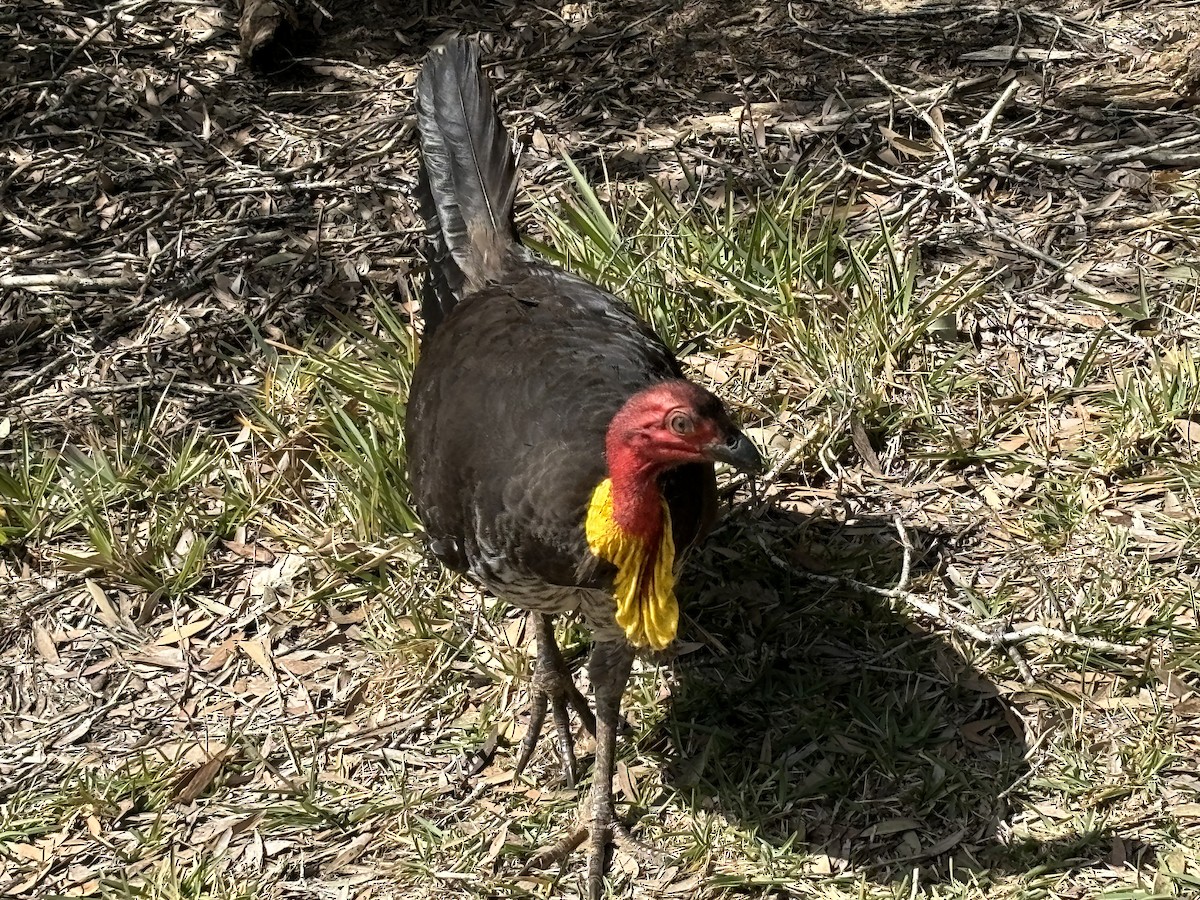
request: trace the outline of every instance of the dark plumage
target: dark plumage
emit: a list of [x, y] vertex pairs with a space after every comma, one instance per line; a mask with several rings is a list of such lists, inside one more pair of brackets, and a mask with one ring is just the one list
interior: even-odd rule
[[573, 783], [574, 765], [567, 705], [574, 707], [589, 728], [593, 719], [554, 646], [549, 614], [578, 611], [594, 630], [598, 643], [589, 668], [597, 703], [597, 775], [593, 789], [590, 894], [598, 897], [605, 842], [616, 832], [611, 792], [612, 750], [620, 700], [634, 650], [615, 620], [614, 579], [619, 566], [592, 553], [585, 524], [594, 491], [610, 477], [619, 538], [644, 542], [652, 562], [665, 529], [657, 511], [665, 498], [675, 547], [680, 554], [706, 533], [715, 513], [714, 458], [754, 468], [759, 456], [735, 427], [714, 395], [683, 381], [679, 364], [661, 340], [626, 304], [588, 282], [533, 258], [519, 245], [512, 217], [517, 165], [473, 44], [459, 40], [431, 53], [418, 81], [418, 113], [422, 147], [422, 206], [431, 246], [430, 273], [423, 302], [424, 336], [409, 403], [406, 434], [412, 492], [435, 554], [456, 571], [471, 573], [496, 595], [538, 613], [538, 671], [530, 729], [518, 759], [518, 769], [527, 762], [549, 703], [553, 705], [565, 777]]
[[[680, 377], [678, 365], [663, 345], [618, 301], [582, 280], [540, 264], [516, 261], [503, 280], [468, 297], [426, 344], [413, 384], [410, 406], [410, 475], [417, 503], [436, 554], [453, 569], [472, 572], [492, 588], [502, 566], [518, 568], [552, 585], [608, 588], [612, 575], [599, 566], [581, 574], [580, 563], [589, 555], [583, 527], [585, 509], [594, 488], [606, 475], [605, 433], [612, 418], [630, 396], [653, 382]], [[695, 464], [672, 471], [666, 479], [677, 544], [686, 549], [706, 528], [716, 511], [712, 464]]]

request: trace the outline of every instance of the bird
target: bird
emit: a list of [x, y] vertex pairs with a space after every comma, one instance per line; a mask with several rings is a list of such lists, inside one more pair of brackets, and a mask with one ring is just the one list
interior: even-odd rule
[[[518, 162], [473, 39], [454, 38], [429, 51], [416, 82], [416, 104], [421, 156], [417, 195], [426, 226], [428, 274], [419, 305], [423, 327], [406, 410], [405, 431], [409, 487], [431, 551], [448, 568], [467, 575], [503, 601], [531, 613], [536, 647], [528, 726], [513, 765], [518, 775], [526, 768], [550, 711], [564, 781], [574, 788], [577, 777], [571, 710], [596, 740], [587, 816], [555, 846], [562, 860], [587, 840], [587, 887], [589, 900], [600, 900], [609, 845], [633, 840], [616, 815], [612, 785], [621, 701], [636, 653], [664, 650], [675, 639], [680, 616], [675, 584], [681, 560], [712, 527], [717, 509], [715, 462], [755, 473], [763, 460], [716, 395], [687, 379], [673, 352], [627, 303], [600, 287], [539, 258], [522, 244], [514, 218]], [[591, 711], [555, 642], [554, 615], [573, 615], [593, 632], [587, 669], [596, 709]]]

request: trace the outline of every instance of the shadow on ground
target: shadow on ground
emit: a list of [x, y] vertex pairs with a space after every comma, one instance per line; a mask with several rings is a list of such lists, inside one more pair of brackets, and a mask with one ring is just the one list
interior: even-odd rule
[[[676, 689], [666, 723], [667, 780], [689, 796], [693, 810], [714, 809], [770, 845], [804, 844], [835, 872], [849, 866], [885, 882], [921, 867], [926, 881], [996, 864], [997, 835], [1009, 817], [1008, 792], [1027, 772], [1025, 743], [991, 685], [956, 648], [899, 616], [888, 599], [813, 581], [799, 570], [800, 555], [872, 584], [894, 585], [901, 568], [902, 551], [891, 522], [858, 519], [852, 526], [815, 522], [774, 509], [761, 516], [734, 518], [719, 531], [698, 566], [694, 592], [685, 603], [693, 622], [682, 637], [704, 642], [675, 662]], [[940, 536], [913, 534], [917, 546], [932, 551]]]
[[[970, 656], [983, 648], [954, 645], [905, 618], [884, 596], [815, 580], [804, 565], [885, 588], [897, 584], [904, 556], [891, 520], [858, 517], [847, 525], [770, 508], [755, 514], [742, 512], [725, 521], [691, 569], [682, 601], [689, 616], [680, 638], [684, 651], [674, 662], [673, 694], [661, 726], [643, 739], [666, 758], [664, 777], [699, 815], [711, 810], [771, 849], [805, 849], [813, 855], [813, 873], [855, 871], [882, 885], [918, 875], [923, 885], [962, 881], [975, 873], [1001, 875], [1107, 867], [1114, 860], [1153, 867], [1155, 850], [1137, 837], [1106, 826], [1048, 841], [1014, 837], [1011, 827], [1030, 768], [1022, 720], [1009, 700], [1014, 684], [997, 684], [981, 673]], [[928, 574], [953, 536], [913, 532], [913, 577]]]

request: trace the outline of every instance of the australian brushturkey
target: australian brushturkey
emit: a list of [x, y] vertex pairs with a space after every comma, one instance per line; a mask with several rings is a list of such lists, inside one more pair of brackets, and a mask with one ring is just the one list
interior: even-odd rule
[[[664, 649], [675, 637], [678, 615], [673, 583], [682, 554], [707, 531], [715, 512], [714, 460], [756, 470], [762, 460], [713, 394], [683, 379], [679, 364], [661, 340], [626, 304], [594, 285], [534, 258], [519, 243], [513, 218], [517, 163], [473, 44], [458, 39], [431, 53], [416, 85], [422, 156], [422, 203], [433, 253], [423, 306], [424, 334], [408, 407], [406, 432], [411, 487], [434, 553], [452, 569], [469, 573], [503, 600], [534, 612], [538, 650], [530, 724], [516, 758], [518, 772], [528, 763], [549, 707], [553, 714], [564, 777], [574, 785], [575, 765], [569, 707], [597, 739], [590, 819], [559, 847], [566, 853], [589, 836], [589, 897], [600, 897], [607, 842], [627, 835], [615, 818], [612, 781], [620, 701], [637, 648]], [[554, 644], [552, 614], [575, 613], [593, 629], [595, 642], [587, 667], [597, 703], [594, 719]]]

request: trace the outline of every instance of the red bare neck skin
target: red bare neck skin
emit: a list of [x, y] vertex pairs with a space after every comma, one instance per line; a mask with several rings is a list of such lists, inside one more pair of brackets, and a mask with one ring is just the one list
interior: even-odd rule
[[616, 522], [625, 532], [651, 541], [658, 538], [662, 525], [662, 497], [657, 478], [662, 469], [661, 464], [645, 458], [617, 429], [610, 427], [606, 442], [606, 449], [610, 478], [612, 482], [613, 512]]

